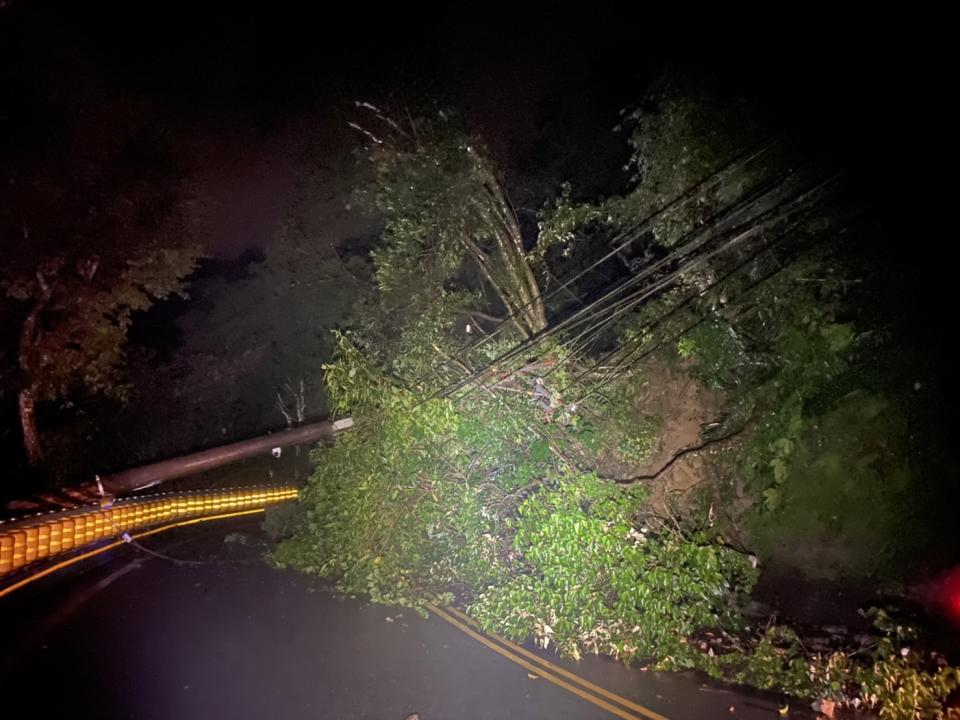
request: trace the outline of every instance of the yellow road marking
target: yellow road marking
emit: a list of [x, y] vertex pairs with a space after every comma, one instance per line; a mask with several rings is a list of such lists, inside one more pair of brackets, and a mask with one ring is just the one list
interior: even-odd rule
[[[649, 720], [668, 720], [666, 717], [590, 682], [493, 633], [481, 634], [471, 629], [470, 625], [476, 626], [476, 621], [455, 608], [448, 608], [451, 615], [435, 606], [427, 605], [429, 610], [483, 645], [540, 677], [625, 720], [638, 720], [637, 716], [602, 699], [606, 698], [634, 711]], [[0, 597], [59, 570], [128, 543], [119, 540], [52, 565], [0, 590]], [[262, 513], [266, 508], [257, 508], [247, 510], [194, 518], [169, 524], [131, 535], [135, 540], [175, 528], [216, 520]], [[577, 687], [547, 671], [552, 671], [582, 686]], [[530, 658], [536, 664], [526, 661], [522, 656]], [[581, 688], [585, 688], [597, 694], [592, 694]]]
[[[10, 594], [15, 590], [61, 569], [119, 546], [127, 544], [125, 540], [119, 540], [63, 561], [39, 571], [27, 577], [0, 590], [0, 597]], [[137, 539], [178, 527], [186, 526], [203, 522], [260, 513], [264, 512], [265, 508], [254, 509], [194, 518], [172, 523], [135, 534], [131, 533], [131, 538]]]
[[[500, 643], [514, 652], [522, 655], [550, 670], [579, 684], [595, 693], [620, 704], [652, 720], [668, 720], [667, 718], [648, 708], [592, 683], [576, 674], [554, 664], [530, 651], [492, 632], [484, 632], [484, 634]], [[449, 607], [445, 610], [471, 625], [479, 629], [478, 623], [466, 614], [454, 607]]]
[[[501, 639], [502, 645], [470, 628], [468, 624], [459, 620], [436, 606], [428, 605], [428, 609], [436, 615], [495, 652], [542, 678], [568, 691], [624, 720], [639, 720], [638, 716], [558, 677], [547, 671], [547, 667], [594, 691], [598, 694], [637, 710], [641, 715], [649, 720], [667, 720], [665, 717], [588, 682], [570, 672], [552, 665], [508, 641]], [[530, 655], [538, 664], [534, 664], [524, 659], [521, 654]], [[451, 608], [447, 609], [454, 612], [472, 622], [469, 618]]]

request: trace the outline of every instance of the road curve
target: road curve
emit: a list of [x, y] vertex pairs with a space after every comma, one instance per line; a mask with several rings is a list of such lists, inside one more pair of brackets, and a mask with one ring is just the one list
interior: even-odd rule
[[[270, 568], [260, 560], [265, 544], [257, 519], [239, 519], [171, 531], [151, 538], [148, 547], [169, 557], [203, 564], [176, 564], [127, 546], [89, 563], [39, 581], [0, 600], [0, 684], [7, 707], [33, 708], [22, 717], [134, 718], [143, 720], [350, 719], [402, 720], [414, 712], [423, 720], [461, 719], [610, 719], [612, 712], [544, 679], [437, 616], [425, 620], [409, 610], [392, 609], [330, 592], [321, 580]], [[671, 720], [737, 718], [774, 720], [780, 699], [705, 685], [691, 677], [643, 672], [597, 658], [566, 664], [551, 654], [534, 651], [556, 665]], [[790, 716], [811, 717], [809, 712], [798, 708]]]

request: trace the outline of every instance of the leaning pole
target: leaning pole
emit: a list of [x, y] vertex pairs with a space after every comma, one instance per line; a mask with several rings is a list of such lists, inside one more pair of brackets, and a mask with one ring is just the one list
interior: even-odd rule
[[338, 433], [353, 426], [352, 418], [347, 417], [334, 421], [326, 420], [246, 440], [236, 442], [106, 475], [100, 476], [101, 492], [116, 495], [137, 491], [163, 482], [195, 474], [241, 460], [268, 453], [274, 453], [285, 447], [331, 439]]

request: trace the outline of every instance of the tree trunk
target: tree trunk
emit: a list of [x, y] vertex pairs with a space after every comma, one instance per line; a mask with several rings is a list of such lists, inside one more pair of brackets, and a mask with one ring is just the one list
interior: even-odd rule
[[36, 464], [42, 460], [43, 453], [39, 433], [37, 429], [35, 413], [36, 393], [36, 387], [32, 385], [22, 389], [19, 394], [19, 413], [22, 429], [24, 446], [28, 460], [32, 464]]
[[501, 277], [494, 281], [495, 288], [504, 300], [510, 315], [516, 324], [524, 326], [523, 336], [527, 337], [538, 334], [547, 327], [545, 310], [538, 282], [523, 251], [521, 230], [505, 189], [493, 173], [488, 171], [487, 181], [483, 185], [486, 196], [478, 201], [479, 218], [488, 224], [498, 251]]
[[[33, 304], [22, 324], [18, 349], [18, 359], [22, 376], [22, 385], [18, 399], [20, 419], [23, 433], [24, 446], [28, 460], [33, 465], [41, 461], [43, 453], [36, 424], [35, 407], [40, 390], [34, 352], [42, 336], [40, 317], [51, 299], [52, 289], [49, 280], [53, 278], [59, 270], [60, 265], [55, 265], [45, 273], [43, 269], [36, 271], [36, 296]], [[47, 277], [48, 272], [52, 277]]]

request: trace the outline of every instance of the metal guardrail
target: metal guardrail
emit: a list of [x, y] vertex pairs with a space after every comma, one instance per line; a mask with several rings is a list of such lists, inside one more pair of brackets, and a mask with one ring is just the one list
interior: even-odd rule
[[0, 522], [0, 582], [34, 563], [64, 555], [107, 539], [115, 539], [129, 532], [167, 522], [262, 507], [297, 498], [299, 490], [291, 485], [250, 487], [230, 490], [161, 493], [117, 499], [105, 508], [98, 505], [51, 512]]

